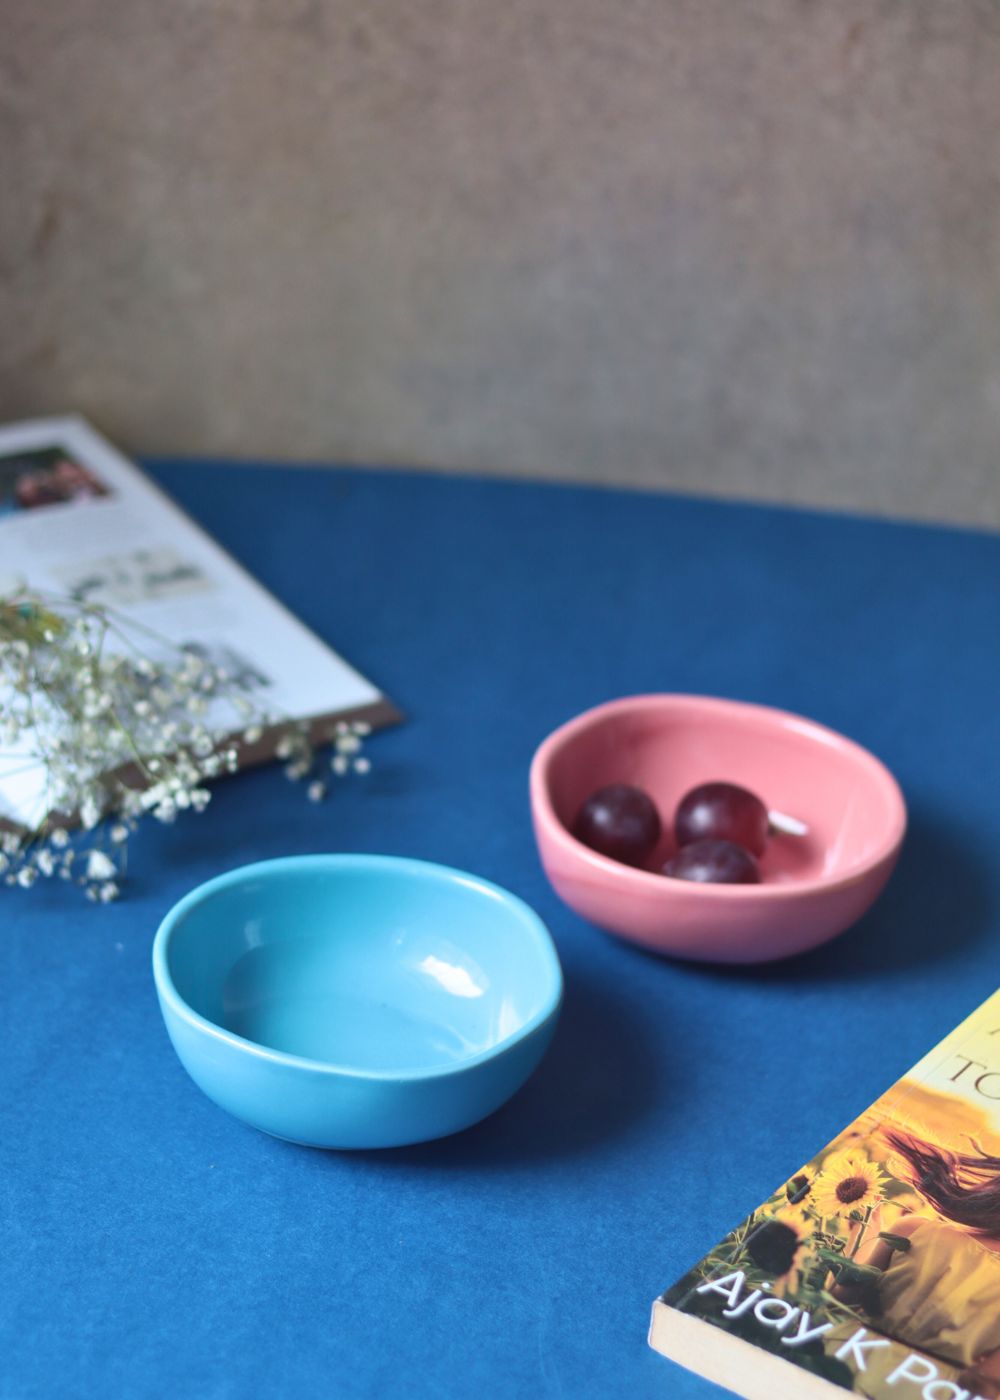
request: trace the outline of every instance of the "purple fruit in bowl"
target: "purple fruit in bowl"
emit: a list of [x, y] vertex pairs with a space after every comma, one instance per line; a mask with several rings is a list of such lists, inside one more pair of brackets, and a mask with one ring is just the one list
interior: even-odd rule
[[766, 848], [769, 834], [769, 812], [760, 798], [746, 788], [730, 782], [715, 781], [702, 784], [687, 793], [677, 807], [674, 822], [676, 844], [682, 848], [692, 843], [708, 840], [730, 842], [742, 847], [755, 857], [760, 857]]
[[733, 842], [724, 840], [703, 840], [684, 845], [662, 868], [662, 873], [670, 878], [706, 883], [733, 884], [755, 884], [760, 882], [761, 876], [756, 860], [745, 848]]
[[591, 795], [580, 807], [573, 826], [573, 833], [583, 844], [605, 856], [631, 866], [641, 866], [652, 854], [661, 835], [661, 823], [657, 809], [647, 794], [639, 788], [620, 782], [602, 787]]

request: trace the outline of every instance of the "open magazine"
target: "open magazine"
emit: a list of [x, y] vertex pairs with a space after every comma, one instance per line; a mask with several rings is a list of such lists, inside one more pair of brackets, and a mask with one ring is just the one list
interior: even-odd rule
[[839, 1391], [883, 1400], [995, 1400], [1000, 1394], [1000, 996], [997, 992], [820, 1153], [781, 1184], [774, 1194], [654, 1304], [650, 1340], [653, 1348], [750, 1400], [833, 1396]]
[[[259, 699], [261, 710], [285, 720], [313, 720], [317, 729], [337, 719], [364, 720], [375, 728], [401, 718], [384, 695], [291, 614], [191, 520], [134, 465], [78, 416], [32, 421], [0, 428], [0, 598], [12, 596], [21, 587], [110, 609], [135, 636], [140, 630], [146, 650], [180, 647], [224, 669], [242, 689]], [[0, 755], [0, 820], [35, 828], [46, 815], [44, 770], [7, 744]], [[272, 754], [266, 735], [249, 758], [260, 760]]]

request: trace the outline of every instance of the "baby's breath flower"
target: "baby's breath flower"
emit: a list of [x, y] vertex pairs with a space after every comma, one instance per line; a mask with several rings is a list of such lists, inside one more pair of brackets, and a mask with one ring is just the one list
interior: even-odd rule
[[[88, 899], [104, 902], [117, 898], [129, 840], [143, 814], [169, 824], [184, 810], [203, 811], [211, 797], [205, 781], [238, 769], [246, 747], [258, 744], [272, 726], [280, 729], [276, 751], [290, 777], [304, 780], [308, 798], [318, 803], [327, 793], [327, 781], [317, 771], [317, 740], [308, 721], [290, 721], [257, 704], [252, 688], [197, 647], [177, 648], [165, 640], [154, 644], [163, 657], [154, 661], [129, 641], [126, 623], [97, 606], [67, 599], [53, 602], [24, 591], [0, 599], [0, 747], [33, 753], [44, 773], [49, 812], [75, 812], [85, 834], [79, 859], [66, 826], [43, 822], [37, 831], [0, 831], [0, 883], [29, 889], [41, 875], [79, 884]], [[371, 728], [366, 722], [341, 720], [319, 742], [334, 746], [330, 767], [336, 775], [367, 772], [370, 765], [360, 749]], [[140, 641], [147, 648], [150, 634], [144, 630]], [[221, 746], [223, 734], [239, 735]]]
[[102, 881], [110, 879], [117, 873], [117, 868], [114, 863], [105, 852], [98, 849], [93, 849], [87, 854], [86, 877], [92, 881]]

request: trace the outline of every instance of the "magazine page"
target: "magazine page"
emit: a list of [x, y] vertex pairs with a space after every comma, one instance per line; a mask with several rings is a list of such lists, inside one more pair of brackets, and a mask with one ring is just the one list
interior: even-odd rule
[[[271, 714], [286, 719], [364, 718], [375, 726], [400, 718], [381, 692], [302, 624], [160, 491], [142, 472], [79, 417], [37, 420], [0, 429], [0, 597], [10, 597], [21, 586], [113, 610], [126, 626], [132, 647], [138, 637], [151, 656], [179, 646], [223, 668]], [[44, 776], [28, 750], [9, 741], [0, 746], [0, 815], [30, 827], [45, 816]], [[215, 725], [221, 734], [232, 722], [217, 715]], [[269, 757], [266, 743], [256, 756]]]
[[791, 1175], [772, 1196], [655, 1304], [650, 1343], [675, 1359], [744, 1395], [810, 1395], [845, 1390], [877, 1400], [991, 1400], [1000, 1395], [1000, 991], [812, 1160]]

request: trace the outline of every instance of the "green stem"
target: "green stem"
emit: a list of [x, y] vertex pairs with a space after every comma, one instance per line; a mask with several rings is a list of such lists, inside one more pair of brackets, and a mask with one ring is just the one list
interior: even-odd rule
[[868, 1206], [850, 1251], [849, 1257], [853, 1259], [857, 1254], [864, 1239], [873, 1211], [873, 1206]]

